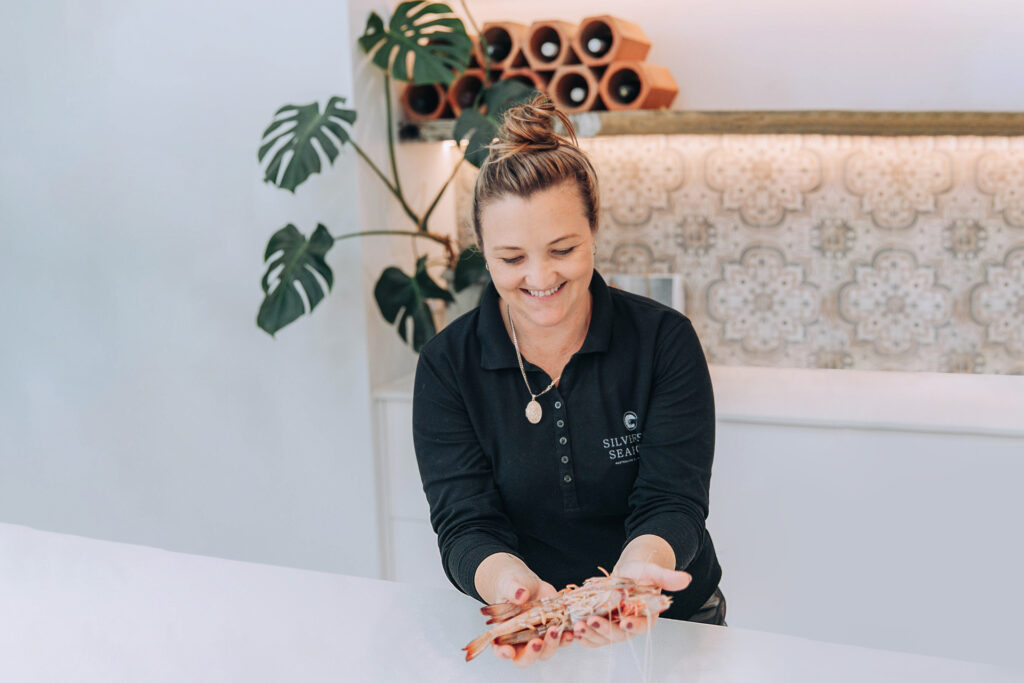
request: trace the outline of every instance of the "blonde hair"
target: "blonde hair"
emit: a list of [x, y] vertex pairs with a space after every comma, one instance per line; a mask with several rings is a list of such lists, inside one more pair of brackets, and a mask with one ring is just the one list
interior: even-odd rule
[[[528, 198], [534, 193], [567, 181], [575, 182], [592, 234], [597, 231], [599, 202], [597, 175], [587, 156], [579, 147], [573, 126], [564, 112], [558, 110], [546, 95], [539, 94], [532, 101], [509, 108], [498, 131], [498, 139], [489, 146], [489, 155], [481, 167], [475, 183], [473, 199], [473, 225], [479, 249], [483, 249], [480, 217], [486, 202], [509, 195]], [[554, 130], [556, 118], [562, 124], [568, 136], [557, 135]]]

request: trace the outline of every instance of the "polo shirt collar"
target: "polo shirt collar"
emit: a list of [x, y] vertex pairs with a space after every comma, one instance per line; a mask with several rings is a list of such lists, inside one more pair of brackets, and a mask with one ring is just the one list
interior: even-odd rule
[[[480, 300], [477, 327], [477, 335], [481, 345], [481, 368], [489, 369], [519, 368], [514, 346], [506, 330], [498, 308], [499, 297], [493, 283], [489, 281]], [[590, 284], [593, 306], [589, 330], [579, 353], [605, 352], [608, 348], [612, 329], [612, 304], [608, 286], [595, 268]]]

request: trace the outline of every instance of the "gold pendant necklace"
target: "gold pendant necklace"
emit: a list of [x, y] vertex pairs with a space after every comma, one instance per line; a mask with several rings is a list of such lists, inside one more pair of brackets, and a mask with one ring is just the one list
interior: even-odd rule
[[536, 399], [547, 392], [554, 387], [559, 380], [560, 376], [554, 379], [544, 390], [537, 394], [533, 393], [527, 378], [521, 354], [518, 345], [514, 324], [511, 314], [510, 306], [507, 303], [507, 313], [518, 362], [528, 393], [530, 393], [531, 399], [526, 407], [525, 414], [527, 419], [531, 424], [535, 424], [539, 423], [542, 417], [542, 407]]

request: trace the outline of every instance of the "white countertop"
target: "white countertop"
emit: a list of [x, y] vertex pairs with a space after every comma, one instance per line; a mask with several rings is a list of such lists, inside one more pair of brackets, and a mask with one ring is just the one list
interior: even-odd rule
[[[0, 677], [10, 681], [156, 682], [365, 681], [596, 681], [645, 680], [639, 662], [645, 647], [641, 639], [596, 650], [571, 646], [524, 672], [486, 652], [468, 664], [460, 648], [485, 629], [476, 601], [456, 592], [361, 578], [171, 552], [153, 548], [47, 532], [10, 524], [0, 524]], [[793, 683], [908, 681], [1019, 681], [1015, 675], [983, 665], [826, 643], [754, 631], [661, 620], [650, 637], [653, 657], [648, 680], [752, 683], [770, 681]]]

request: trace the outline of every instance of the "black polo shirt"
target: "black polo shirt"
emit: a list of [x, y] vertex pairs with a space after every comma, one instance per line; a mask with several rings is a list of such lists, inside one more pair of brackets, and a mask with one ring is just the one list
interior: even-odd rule
[[[512, 342], [500, 317], [498, 291], [489, 283], [478, 308], [456, 319], [422, 348], [415, 377], [413, 423], [415, 451], [445, 572], [457, 589], [479, 599], [473, 580], [481, 560], [498, 551], [514, 554], [557, 589], [598, 574], [598, 566], [611, 570], [626, 543], [645, 533], [665, 538], [675, 552], [677, 567], [694, 575], [690, 587], [673, 595], [674, 604], [664, 616], [684, 619], [697, 611], [716, 588], [722, 573], [706, 525], [714, 444], [714, 407], [711, 383], [702, 347], [688, 319], [679, 312], [644, 297], [608, 287], [596, 270], [589, 286], [594, 299], [590, 327], [582, 347], [565, 366], [558, 386], [538, 398], [544, 412], [538, 425], [527, 421], [524, 411], [529, 399]], [[524, 358], [527, 375], [535, 393], [550, 384], [551, 377]]]

